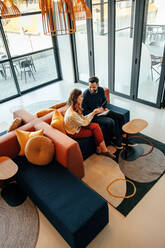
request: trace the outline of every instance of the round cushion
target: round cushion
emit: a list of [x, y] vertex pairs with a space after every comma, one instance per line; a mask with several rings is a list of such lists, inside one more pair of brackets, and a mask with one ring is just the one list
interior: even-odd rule
[[36, 136], [29, 139], [25, 147], [25, 155], [29, 162], [36, 165], [46, 165], [52, 161], [55, 151], [54, 145], [52, 141], [48, 138], [44, 136]]

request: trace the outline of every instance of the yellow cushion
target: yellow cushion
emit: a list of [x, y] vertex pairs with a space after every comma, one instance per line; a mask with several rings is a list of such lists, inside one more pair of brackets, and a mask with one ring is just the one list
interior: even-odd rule
[[51, 108], [48, 109], [43, 109], [34, 114], [35, 116], [39, 118], [55, 110]]
[[8, 130], [8, 132], [12, 131], [21, 126], [22, 124], [22, 119], [18, 117], [14, 119], [12, 124], [10, 126]]
[[21, 148], [19, 154], [17, 154], [21, 156], [25, 155], [25, 147], [28, 140], [30, 138], [34, 136], [41, 135], [43, 135], [43, 130], [40, 130], [32, 132], [24, 131], [17, 129], [16, 132], [17, 137], [20, 147]]
[[25, 155], [29, 162], [36, 165], [46, 165], [52, 161], [55, 151], [53, 142], [48, 138], [44, 136], [38, 136], [30, 138], [26, 144], [25, 149]]
[[60, 112], [56, 109], [55, 108], [52, 118], [51, 125], [54, 129], [55, 128], [64, 133], [67, 133], [65, 132], [64, 123], [64, 118]]

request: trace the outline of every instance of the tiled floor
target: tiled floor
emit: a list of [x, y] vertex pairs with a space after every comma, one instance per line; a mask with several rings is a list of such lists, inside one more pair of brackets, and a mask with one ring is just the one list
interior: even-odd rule
[[[165, 237], [164, 233], [165, 225], [165, 199], [164, 195], [165, 183], [165, 174], [145, 196], [139, 203], [130, 213], [127, 217], [122, 216], [116, 209], [109, 205], [109, 223], [89, 245], [88, 248], [131, 248], [129, 247], [137, 248], [165, 248]], [[5, 103], [1, 104], [0, 109], [1, 122], [0, 125], [0, 131], [4, 131], [4, 127], [8, 127], [12, 120], [12, 112], [17, 109], [24, 107], [35, 102], [51, 100], [55, 99], [61, 101], [66, 100], [70, 91], [75, 87], [85, 90], [86, 86], [78, 84], [75, 85], [66, 81], [62, 81], [40, 89]], [[165, 143], [165, 132], [164, 128], [165, 118], [165, 109], [158, 109], [135, 102], [112, 95], [111, 96], [111, 103], [129, 109], [131, 114], [131, 119], [136, 118], [142, 118], [148, 121], [149, 125], [143, 132], [143, 133], [160, 141]], [[36, 248], [46, 248], [44, 247], [53, 248], [65, 248], [69, 247], [68, 245], [43, 215], [39, 210], [40, 220], [40, 228], [39, 237]]]

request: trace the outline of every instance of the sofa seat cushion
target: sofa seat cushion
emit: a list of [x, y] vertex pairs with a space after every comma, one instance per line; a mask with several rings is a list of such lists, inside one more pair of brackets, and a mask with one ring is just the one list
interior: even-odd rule
[[68, 243], [72, 247], [80, 248], [86, 246], [102, 229], [108, 222], [108, 211], [107, 202], [99, 195], [78, 179], [65, 168], [56, 162], [52, 162], [48, 165], [44, 167], [38, 167], [31, 164], [23, 157], [17, 157], [15, 161], [19, 167], [16, 177], [17, 180], [22, 186], [33, 201], [40, 209]]
[[126, 109], [116, 106], [112, 104], [108, 104], [108, 109], [115, 111], [113, 112], [118, 112], [121, 116], [123, 120], [123, 125], [128, 122], [129, 122], [130, 118], [130, 111]]

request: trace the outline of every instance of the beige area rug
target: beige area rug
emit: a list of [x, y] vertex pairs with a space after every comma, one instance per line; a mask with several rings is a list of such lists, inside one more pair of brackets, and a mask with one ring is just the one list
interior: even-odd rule
[[[119, 198], [116, 198], [108, 194], [106, 188], [114, 179], [119, 178], [126, 178], [120, 169], [118, 164], [113, 160], [107, 157], [94, 154], [84, 161], [85, 167], [84, 165], [85, 171], [85, 176], [82, 180], [89, 186], [101, 195], [111, 204], [115, 207], [116, 207], [121, 203], [123, 199]], [[116, 195], [121, 196], [125, 196], [126, 192], [126, 182], [124, 181], [118, 181], [111, 185], [111, 192]]]
[[11, 207], [0, 197], [0, 248], [35, 248], [38, 237], [39, 227], [39, 219], [37, 210], [33, 203], [28, 199], [22, 204], [16, 207]]

